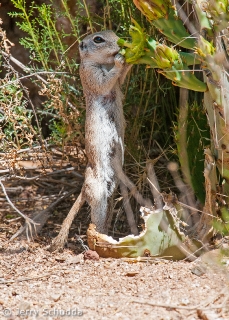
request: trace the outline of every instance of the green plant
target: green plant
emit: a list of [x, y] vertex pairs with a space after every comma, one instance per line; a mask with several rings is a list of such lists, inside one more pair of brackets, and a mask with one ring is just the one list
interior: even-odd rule
[[[39, 88], [39, 93], [42, 97], [42, 106], [32, 106], [31, 101], [26, 105], [26, 109], [31, 112], [33, 128], [36, 133], [31, 140], [32, 146], [41, 145], [44, 151], [47, 143], [62, 145], [73, 144], [78, 140], [83, 141], [84, 115], [85, 111], [82, 99], [82, 92], [78, 77], [77, 50], [72, 53], [71, 49], [79, 41], [82, 30], [82, 24], [88, 23], [91, 32], [105, 28], [112, 28], [121, 37], [127, 37], [132, 16], [136, 20], [141, 20], [147, 30], [157, 38], [155, 30], [147, 21], [143, 21], [142, 17], [136, 9], [131, 0], [107, 0], [103, 17], [93, 15], [83, 2], [79, 1], [79, 12], [74, 14], [70, 6], [73, 2], [61, 1], [63, 12], [55, 6], [44, 4], [38, 6], [35, 2], [28, 6], [25, 0], [13, 0], [16, 10], [11, 15], [17, 22], [18, 27], [25, 31], [25, 36], [19, 41], [30, 53], [30, 59], [29, 67], [24, 67], [25, 76], [31, 79]], [[171, 132], [172, 123], [176, 120], [177, 96], [178, 90], [159, 74], [152, 69], [145, 69], [144, 65], [136, 65], [128, 78], [125, 90], [125, 104], [124, 109], [127, 121], [126, 137], [125, 141], [126, 147], [126, 170], [138, 187], [146, 195], [150, 194], [146, 181], [146, 159], [160, 156], [175, 146]], [[43, 137], [42, 130], [43, 121], [48, 123], [50, 132], [48, 136]], [[167, 186], [165, 176], [165, 166], [163, 170], [159, 169], [163, 182]], [[68, 31], [60, 25], [63, 18], [69, 27]], [[25, 148], [28, 144], [24, 143], [16, 148]], [[85, 10], [86, 16], [81, 15], [82, 6]], [[169, 154], [172, 158], [177, 157], [173, 154]]]
[[214, 228], [218, 231], [224, 236], [228, 236], [229, 234], [229, 213], [227, 208], [223, 207], [221, 209], [221, 217], [217, 217], [213, 220], [213, 224]]
[[[183, 48], [191, 49], [190, 53], [179, 51], [172, 46], [159, 43], [153, 39], [150, 39], [139, 25], [135, 23], [136, 32], [133, 34], [131, 28], [132, 43], [130, 44], [123, 40], [119, 40], [119, 44], [126, 48], [124, 54], [128, 58], [136, 53], [136, 48], [138, 48], [138, 54], [129, 62], [134, 63], [146, 63], [150, 68], [155, 68], [166, 77], [172, 80], [175, 85], [191, 90], [204, 92], [204, 106], [207, 114], [211, 132], [211, 151], [209, 148], [205, 153], [205, 187], [206, 197], [204, 210], [207, 214], [202, 214], [202, 222], [200, 228], [202, 237], [206, 236], [207, 232], [203, 231], [206, 227], [210, 237], [212, 234], [212, 217], [217, 215], [217, 205], [223, 210], [227, 210], [225, 206], [222, 207], [221, 203], [217, 201], [215, 194], [217, 191], [219, 182], [215, 173], [214, 164], [215, 162], [223, 183], [221, 186], [225, 200], [228, 206], [228, 196], [229, 168], [228, 154], [229, 136], [226, 128], [228, 127], [228, 94], [229, 84], [225, 67], [225, 63], [227, 55], [224, 43], [227, 32], [226, 27], [229, 21], [228, 2], [225, 0], [210, 1], [193, 1], [192, 6], [198, 18], [199, 30], [195, 30], [195, 38], [191, 37], [186, 31], [181, 20], [178, 15], [179, 10], [183, 13], [181, 6], [177, 11], [172, 5], [171, 2], [135, 0], [134, 2], [141, 11], [164, 36], [168, 40]], [[203, 80], [199, 80], [195, 75], [195, 66], [197, 63], [202, 70], [204, 75]], [[199, 178], [192, 176], [194, 180], [193, 184], [199, 184]], [[191, 23], [186, 16], [186, 20], [188, 24], [189, 28], [193, 30]], [[218, 32], [223, 33], [220, 39]], [[204, 128], [196, 126], [202, 131]], [[198, 148], [197, 142], [194, 147]]]
[[[111, 0], [106, 2], [103, 18], [92, 14], [89, 7], [86, 7], [85, 3], [78, 1], [79, 12], [73, 14], [66, 0], [61, 1], [62, 10], [51, 4], [43, 4], [39, 6], [33, 2], [29, 8], [25, 0], [12, 0], [16, 10], [10, 14], [17, 22], [18, 27], [26, 33], [25, 37], [20, 39], [20, 43], [29, 50], [31, 61], [30, 73], [40, 73], [45, 81], [36, 80], [36, 84], [41, 86], [40, 93], [46, 98], [42, 108], [38, 110], [40, 125], [42, 120], [49, 118], [48, 122], [53, 142], [64, 144], [72, 139], [74, 135], [82, 140], [82, 135], [84, 122], [83, 118], [84, 110], [80, 107], [82, 93], [78, 77], [77, 56], [68, 55], [71, 44], [78, 43], [80, 36], [80, 28], [83, 23], [88, 23], [91, 30], [95, 31], [95, 28], [115, 28], [111, 21], [118, 21], [116, 31], [120, 36], [124, 37], [128, 35], [128, 31], [132, 16], [139, 18], [139, 14], [130, 0], [117, 1]], [[134, 126], [128, 127], [126, 140], [127, 148], [138, 162], [144, 161], [146, 153], [141, 151], [148, 148], [147, 152], [149, 156], [155, 136], [160, 141], [159, 129], [165, 130], [169, 133], [172, 121], [174, 120], [173, 111], [166, 108], [166, 91], [170, 94], [176, 105], [175, 91], [160, 77], [155, 74], [154, 80], [157, 85], [153, 85], [149, 75], [151, 71], [145, 73], [144, 66], [136, 67], [137, 72], [133, 71], [127, 84], [125, 95], [126, 99], [125, 112], [128, 118], [133, 118]], [[62, 19], [66, 19], [70, 28], [71, 32], [67, 34], [61, 26]], [[163, 99], [157, 104], [152, 106], [150, 101], [159, 96], [163, 92]], [[164, 146], [172, 143], [172, 138], [166, 138], [158, 143]], [[132, 138], [133, 134], [138, 141], [139, 149], [133, 147]], [[163, 105], [163, 117], [157, 116], [156, 112]], [[152, 109], [155, 119], [154, 123], [150, 122]], [[132, 112], [134, 107], [138, 105], [138, 111]], [[86, 12], [86, 17], [81, 14], [83, 8]], [[150, 135], [150, 141], [146, 143], [147, 135]], [[146, 27], [152, 31], [149, 24], [145, 23]], [[135, 98], [132, 102], [133, 91]], [[147, 96], [143, 93], [147, 91]], [[71, 43], [67, 42], [70, 38]]]
[[[47, 122], [48, 117], [49, 128], [51, 132], [52, 142], [64, 145], [68, 142], [80, 138], [82, 141], [83, 123], [80, 119], [82, 108], [79, 106], [80, 100], [80, 86], [78, 74], [77, 54], [73, 55], [68, 54], [71, 46], [76, 44], [79, 40], [79, 26], [85, 18], [80, 17], [80, 13], [74, 17], [70, 14], [68, 5], [66, 0], [61, 1], [64, 11], [58, 10], [52, 3], [48, 4], [37, 5], [33, 1], [29, 8], [25, 0], [11, 0], [17, 10], [8, 14], [16, 20], [16, 23], [20, 29], [26, 33], [26, 36], [20, 39], [20, 44], [30, 51], [31, 67], [25, 67], [25, 71], [31, 75], [31, 80], [41, 88], [39, 92], [45, 99], [42, 108], [33, 107], [33, 119], [36, 118], [36, 126], [41, 128], [44, 121]], [[62, 19], [66, 19], [70, 30], [66, 33], [62, 23]], [[32, 113], [28, 104], [26, 107], [28, 113]], [[23, 89], [19, 80], [17, 85]], [[75, 82], [79, 90], [74, 89]], [[71, 45], [69, 45], [69, 38], [71, 38]], [[23, 144], [17, 147], [23, 148]], [[35, 75], [36, 81], [33, 80]], [[42, 129], [40, 133], [42, 136]]]
[[[192, 105], [187, 104], [185, 107], [186, 109], [185, 113], [180, 110], [180, 116], [178, 122], [174, 127], [174, 131], [177, 148], [178, 155], [180, 164], [187, 182], [193, 189], [199, 201], [204, 205], [205, 199], [204, 176], [203, 174], [204, 170], [204, 149], [210, 146], [210, 134], [206, 116], [203, 108], [202, 104], [198, 104], [195, 101]], [[187, 155], [187, 157], [183, 155]]]
[[6, 78], [5, 81], [1, 81], [0, 102], [0, 124], [1, 122], [0, 131], [1, 138], [0, 141], [0, 149], [3, 151], [9, 151], [10, 148], [17, 149], [32, 146], [34, 137], [37, 133], [35, 129], [31, 126], [31, 120], [33, 115], [31, 110], [28, 110], [26, 101], [23, 96], [23, 91], [19, 84], [8, 84]]
[[28, 10], [26, 4], [26, 0], [11, 0], [18, 12], [13, 12], [9, 13], [10, 16], [20, 20], [16, 22], [16, 23], [22, 31], [23, 31], [28, 35], [20, 39], [20, 43], [26, 48], [29, 49], [31, 59], [35, 62], [41, 63], [44, 70], [52, 70], [52, 67], [55, 65], [62, 70], [67, 68], [70, 72], [76, 71], [77, 64], [69, 59], [66, 53], [68, 46], [63, 40], [66, 37], [70, 35], [64, 31], [63, 27], [57, 29], [57, 17], [64, 16], [68, 17], [71, 28], [71, 35], [75, 36], [75, 41], [79, 41], [78, 29], [79, 22], [78, 20], [74, 21], [69, 12], [66, 0], [61, 0], [66, 12], [58, 12], [53, 9], [53, 3], [48, 4], [36, 5], [34, 1]]
[[[5, 156], [6, 158], [20, 148], [30, 147], [33, 145], [34, 139], [39, 133], [32, 125], [33, 111], [28, 109], [28, 102], [24, 95], [24, 89], [19, 80], [16, 72], [12, 69], [8, 63], [8, 72], [4, 78], [0, 80], [0, 148], [1, 152], [5, 152]], [[1, 52], [9, 53], [11, 48], [14, 44], [8, 40], [5, 32], [0, 26], [0, 46]], [[14, 167], [14, 161], [10, 164]], [[3, 58], [0, 54], [2, 60], [3, 62]]]

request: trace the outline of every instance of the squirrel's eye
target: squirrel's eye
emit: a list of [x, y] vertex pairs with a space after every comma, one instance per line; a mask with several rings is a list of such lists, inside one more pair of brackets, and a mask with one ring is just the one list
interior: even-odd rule
[[106, 41], [102, 38], [103, 37], [97, 36], [92, 40], [96, 43], [101, 43]]

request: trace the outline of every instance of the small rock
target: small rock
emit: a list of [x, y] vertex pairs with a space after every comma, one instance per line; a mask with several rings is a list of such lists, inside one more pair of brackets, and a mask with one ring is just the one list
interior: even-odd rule
[[61, 296], [61, 294], [59, 293], [55, 294], [51, 294], [51, 298], [55, 301], [54, 302], [60, 301], [59, 300]]
[[84, 259], [87, 260], [99, 260], [99, 256], [97, 252], [96, 251], [88, 250], [84, 253]]
[[69, 257], [66, 262], [68, 263], [66, 264], [76, 264], [81, 263], [82, 260], [84, 260], [84, 254], [80, 253], [82, 254], [77, 254], [79, 255]]
[[188, 298], [184, 298], [181, 300], [181, 304], [186, 306], [187, 305], [189, 304], [189, 299]]
[[198, 276], [201, 276], [205, 274], [206, 272], [206, 267], [202, 266], [203, 265], [200, 265], [196, 266], [193, 268], [191, 270], [192, 273]]

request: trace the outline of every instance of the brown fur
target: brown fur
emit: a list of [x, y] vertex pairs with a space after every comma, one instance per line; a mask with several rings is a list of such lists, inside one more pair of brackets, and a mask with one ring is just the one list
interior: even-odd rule
[[[107, 233], [112, 217], [112, 195], [117, 185], [120, 175], [117, 171], [122, 171], [123, 160], [124, 156], [124, 122], [121, 87], [131, 66], [126, 64], [123, 56], [118, 53], [120, 49], [117, 43], [118, 38], [113, 31], [103, 31], [88, 36], [81, 42], [79, 50], [81, 59], [80, 74], [86, 101], [86, 108], [85, 147], [88, 160], [85, 176], [85, 181], [80, 195], [76, 201], [64, 222], [59, 234], [52, 244], [51, 249], [53, 250], [61, 248], [67, 240], [69, 229], [72, 221], [85, 200], [88, 202], [91, 208], [91, 217], [92, 221], [96, 226], [98, 231], [102, 233]], [[96, 43], [96, 39], [102, 39], [101, 43]]]
[[[103, 31], [86, 37], [80, 45], [80, 54], [81, 60], [80, 71], [80, 75], [86, 100], [87, 115], [86, 118], [86, 133], [85, 140], [86, 152], [88, 159], [88, 164], [85, 175], [85, 180], [84, 189], [85, 197], [91, 208], [91, 216], [92, 222], [96, 225], [98, 232], [107, 233], [112, 216], [112, 210], [108, 210], [108, 203], [117, 185], [117, 174], [113, 165], [113, 159], [121, 168], [123, 163], [124, 153], [124, 121], [122, 99], [121, 85], [130, 67], [125, 62], [124, 58], [118, 52], [120, 48], [117, 44], [118, 37], [111, 31]], [[98, 43], [94, 42], [99, 38], [104, 41]]]

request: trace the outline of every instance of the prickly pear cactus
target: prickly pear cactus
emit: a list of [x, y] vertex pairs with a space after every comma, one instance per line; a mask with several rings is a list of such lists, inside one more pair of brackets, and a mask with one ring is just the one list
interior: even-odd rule
[[[194, 24], [189, 20], [189, 16], [184, 11], [184, 6], [179, 5], [179, 1], [173, 2], [169, 0], [133, 0], [135, 5], [146, 17], [164, 36], [166, 42], [158, 43], [143, 31], [137, 23], [134, 27], [136, 32], [131, 34], [132, 43], [123, 42], [119, 39], [119, 43], [126, 51], [126, 56], [132, 56], [130, 63], [146, 63], [148, 67], [155, 68], [167, 78], [172, 80], [173, 84], [180, 87], [204, 93], [203, 101], [205, 111], [210, 128], [211, 138], [209, 149], [205, 153], [205, 165], [203, 174], [205, 181], [205, 190], [206, 196], [204, 212], [210, 213], [202, 216], [201, 228], [208, 231], [212, 228], [212, 216], [217, 216], [218, 207], [226, 211], [229, 203], [229, 95], [228, 49], [229, 45], [228, 37], [229, 17], [229, 5], [228, 0], [194, 0], [189, 2], [194, 12], [194, 16], [196, 20]], [[202, 151], [198, 139], [198, 135], [194, 129], [190, 129], [190, 136], [194, 134], [188, 145], [189, 162], [194, 166], [191, 170], [193, 187], [202, 201], [204, 196], [200, 191], [202, 184], [201, 177], [198, 184], [198, 174], [200, 177], [200, 162], [199, 155]], [[203, 74], [202, 81], [195, 76], [195, 69], [201, 69]], [[216, 193], [218, 189], [224, 200], [218, 200]], [[195, 160], [189, 151], [189, 146], [196, 155]], [[221, 177], [217, 180], [215, 164]], [[189, 49], [189, 52], [182, 52], [183, 48]], [[193, 123], [189, 121], [189, 128], [193, 127]], [[184, 25], [183, 20], [190, 31], [190, 34]], [[200, 132], [205, 129], [200, 126]], [[132, 54], [137, 51], [137, 55]], [[169, 40], [172, 44], [168, 45]]]
[[150, 258], [157, 257], [163, 257], [167, 259], [179, 260], [191, 255], [196, 251], [200, 244], [197, 241], [194, 245], [187, 236], [186, 237], [179, 227], [180, 222], [181, 222], [177, 216], [177, 210], [171, 203], [166, 210], [155, 210], [142, 207], [141, 210], [145, 225], [145, 228], [139, 236], [129, 235], [116, 241], [111, 237], [104, 234], [101, 234], [96, 231], [95, 225], [91, 224], [87, 232], [88, 242], [89, 248], [98, 252], [99, 256], [104, 257], [109, 257], [118, 258], [122, 257], [135, 258], [146, 257]]
[[[150, 39], [136, 21], [133, 20], [135, 26], [130, 26], [130, 34], [132, 38], [132, 43], [127, 42], [122, 39], [118, 39], [118, 44], [127, 49], [122, 49], [121, 52], [125, 56], [128, 63], [144, 63], [153, 68], [157, 68], [159, 72], [163, 74], [167, 78], [173, 81], [173, 84], [185, 88], [192, 90], [203, 92], [207, 91], [207, 87], [205, 83], [199, 80], [194, 74], [193, 70], [189, 69], [188, 65], [191, 65], [198, 61], [199, 57], [197, 59], [195, 53], [180, 52], [172, 47], [157, 42], [153, 39]], [[192, 46], [194, 46], [193, 39], [192, 40]]]

